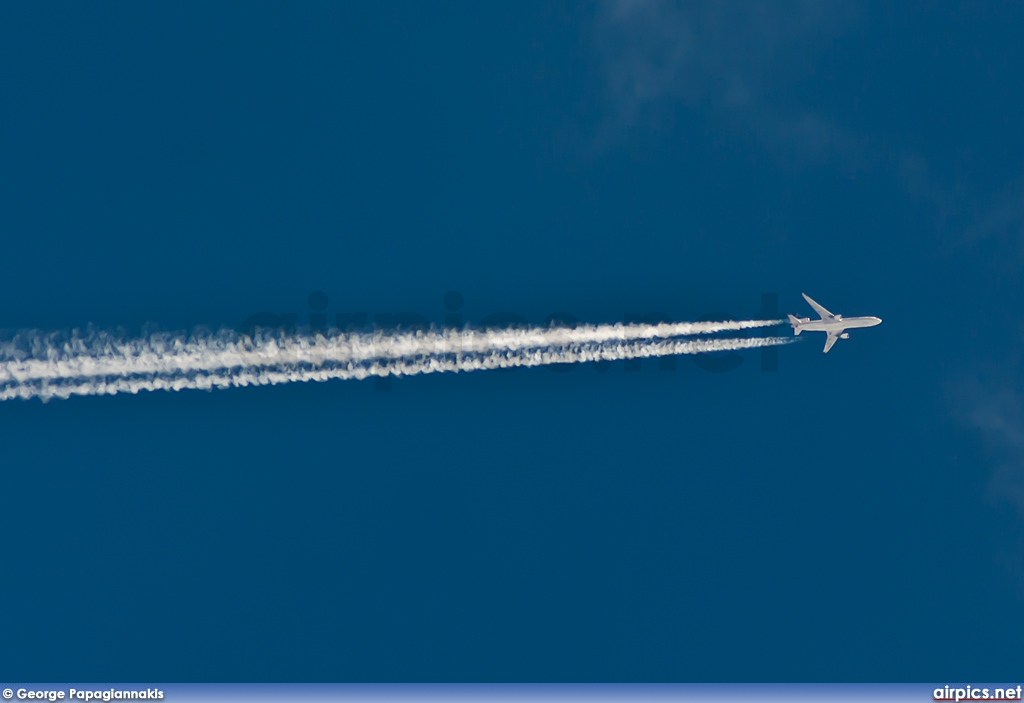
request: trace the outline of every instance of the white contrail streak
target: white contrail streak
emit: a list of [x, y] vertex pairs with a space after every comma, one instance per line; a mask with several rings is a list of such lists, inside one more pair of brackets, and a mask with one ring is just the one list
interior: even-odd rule
[[296, 335], [251, 338], [227, 332], [186, 337], [159, 334], [143, 339], [123, 341], [102, 333], [61, 340], [52, 335], [29, 333], [0, 346], [0, 385], [55, 381], [78, 377], [125, 376], [207, 373], [224, 369], [269, 367], [287, 363], [316, 365], [452, 353], [485, 353], [495, 350], [512, 351], [559, 346], [624, 342], [753, 329], [780, 325], [782, 320], [751, 320], [741, 321], [589, 325], [570, 327], [467, 330], [451, 329], [410, 332], [379, 332], [366, 334]]
[[279, 359], [273, 364], [263, 364], [252, 367], [226, 366], [189, 375], [115, 378], [105, 377], [67, 377], [64, 383], [49, 384], [47, 380], [36, 380], [28, 384], [0, 389], [0, 400], [19, 398], [67, 398], [73, 395], [98, 395], [157, 390], [205, 389], [342, 379], [362, 379], [375, 376], [399, 376], [446, 372], [465, 372], [477, 370], [650, 357], [743, 349], [786, 344], [794, 340], [788, 337], [757, 338], [677, 340], [578, 344], [530, 349], [494, 349], [484, 352], [408, 356], [386, 359], [369, 357], [363, 364], [349, 359], [337, 366], [317, 367], [307, 360]]

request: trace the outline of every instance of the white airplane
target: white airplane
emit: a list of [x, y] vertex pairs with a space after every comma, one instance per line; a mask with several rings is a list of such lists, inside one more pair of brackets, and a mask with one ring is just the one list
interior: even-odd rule
[[828, 353], [838, 339], [849, 339], [849, 333], [845, 332], [846, 329], [876, 326], [882, 322], [880, 318], [872, 316], [854, 317], [845, 318], [841, 315], [832, 313], [802, 292], [804, 298], [818, 314], [821, 319], [812, 321], [808, 318], [799, 318], [793, 315], [788, 315], [789, 321], [793, 327], [795, 335], [799, 335], [803, 331], [823, 331], [828, 333], [823, 352]]

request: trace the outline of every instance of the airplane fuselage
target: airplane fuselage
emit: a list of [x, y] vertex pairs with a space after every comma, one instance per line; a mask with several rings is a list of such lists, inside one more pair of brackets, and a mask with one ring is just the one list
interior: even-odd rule
[[840, 333], [846, 329], [870, 327], [880, 324], [882, 320], [880, 318], [872, 316], [852, 317], [845, 317], [837, 316], [831, 319], [809, 320], [801, 322], [797, 327], [801, 332], [806, 331], [820, 331], [836, 333]]

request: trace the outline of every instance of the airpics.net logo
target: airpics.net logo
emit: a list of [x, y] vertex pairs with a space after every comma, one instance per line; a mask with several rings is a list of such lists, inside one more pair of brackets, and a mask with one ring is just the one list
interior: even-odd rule
[[960, 687], [947, 686], [935, 688], [933, 692], [933, 701], [956, 701], [1005, 700], [1012, 700], [1021, 701], [1023, 685], [999, 687], [977, 687], [969, 685]]

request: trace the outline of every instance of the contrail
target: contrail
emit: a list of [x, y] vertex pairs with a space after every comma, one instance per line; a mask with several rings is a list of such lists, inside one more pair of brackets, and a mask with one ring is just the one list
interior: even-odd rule
[[493, 350], [512, 351], [559, 346], [624, 342], [763, 328], [782, 324], [783, 320], [749, 320], [743, 321], [586, 325], [571, 327], [537, 327], [518, 329], [454, 329], [356, 334], [258, 336], [254, 338], [227, 332], [186, 337], [158, 334], [143, 339], [121, 340], [104, 333], [61, 340], [58, 336], [30, 332], [0, 346], [0, 385], [53, 381], [82, 377], [208, 373], [222, 369], [267, 367], [289, 362], [315, 365], [451, 353], [486, 353]]
[[0, 400], [39, 398], [45, 400], [81, 395], [98, 395], [157, 390], [205, 389], [301, 382], [452, 372], [624, 359], [733, 350], [788, 344], [794, 339], [789, 337], [647, 341], [622, 341], [563, 345], [546, 348], [493, 349], [483, 352], [443, 352], [431, 355], [410, 355], [392, 358], [370, 357], [363, 360], [329, 361], [328, 365], [316, 364], [307, 359], [278, 358], [275, 362], [251, 366], [223, 366], [210, 370], [179, 370], [176, 375], [157, 374], [147, 377], [65, 377], [63, 382], [50, 384], [48, 379], [36, 379], [27, 384], [0, 389]]

